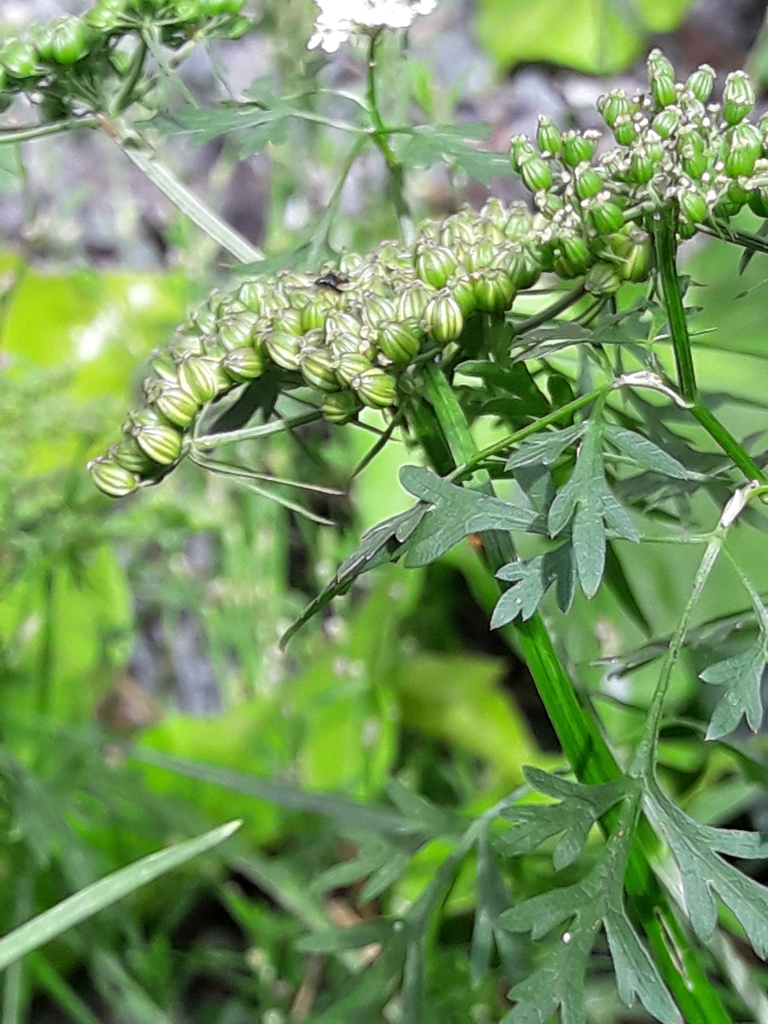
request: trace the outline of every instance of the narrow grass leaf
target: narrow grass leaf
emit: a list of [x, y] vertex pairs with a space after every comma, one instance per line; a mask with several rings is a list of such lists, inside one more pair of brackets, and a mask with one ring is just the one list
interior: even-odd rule
[[0, 940], [0, 970], [42, 945], [162, 875], [229, 838], [240, 826], [240, 821], [233, 821], [195, 838], [148, 856], [94, 883], [18, 928]]

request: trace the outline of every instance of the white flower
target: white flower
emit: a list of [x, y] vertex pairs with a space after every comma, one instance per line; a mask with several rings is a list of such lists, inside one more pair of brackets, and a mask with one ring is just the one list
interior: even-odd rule
[[315, 0], [320, 10], [315, 25], [315, 31], [308, 44], [309, 50], [321, 46], [327, 53], [333, 53], [359, 28], [408, 28], [417, 16], [430, 13], [437, 6], [437, 0]]

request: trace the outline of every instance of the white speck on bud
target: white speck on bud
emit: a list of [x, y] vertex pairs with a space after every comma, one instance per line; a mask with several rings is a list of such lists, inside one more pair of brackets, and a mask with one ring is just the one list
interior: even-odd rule
[[571, 942], [573, 937], [570, 932], [565, 932], [562, 936], [562, 942], [567, 945]]
[[402, 29], [409, 28], [417, 16], [431, 13], [437, 5], [437, 0], [315, 0], [320, 11], [315, 24], [315, 30], [308, 44], [309, 50], [320, 46], [326, 53], [334, 53], [359, 28], [383, 28]]

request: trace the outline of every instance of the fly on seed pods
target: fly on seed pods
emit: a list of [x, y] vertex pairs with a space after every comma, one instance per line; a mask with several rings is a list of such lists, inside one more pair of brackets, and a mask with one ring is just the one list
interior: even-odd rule
[[349, 283], [350, 279], [332, 270], [325, 273], [314, 281], [314, 285], [320, 287], [326, 287], [332, 289], [337, 292], [342, 293], [341, 285]]

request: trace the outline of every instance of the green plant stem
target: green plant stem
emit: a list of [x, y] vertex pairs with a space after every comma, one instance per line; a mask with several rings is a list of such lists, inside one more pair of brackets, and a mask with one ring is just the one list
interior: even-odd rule
[[578, 300], [584, 296], [586, 290], [583, 282], [581, 282], [539, 313], [526, 318], [518, 324], [513, 326], [513, 338], [517, 338], [530, 331], [550, 321], [575, 304]]
[[373, 139], [385, 159], [390, 179], [390, 189], [403, 240], [410, 241], [413, 234], [413, 220], [404, 195], [404, 172], [403, 167], [389, 144], [389, 132], [382, 119], [378, 103], [376, 76], [376, 50], [383, 33], [379, 30], [373, 33], [370, 39], [368, 59], [367, 94], [368, 109], [373, 125]]
[[697, 386], [690, 338], [676, 263], [677, 242], [670, 212], [662, 210], [659, 221], [652, 221], [655, 252], [666, 307], [678, 378], [678, 389], [682, 398], [690, 407], [691, 413], [748, 479], [753, 479], [763, 483], [768, 482], [768, 478], [743, 447], [703, 402]]
[[263, 260], [263, 253], [235, 230], [185, 186], [167, 167], [156, 158], [148, 142], [134, 131], [128, 129], [116, 119], [101, 118], [99, 123], [107, 135], [117, 143], [128, 158], [175, 206], [220, 246], [240, 262], [246, 264]]
[[63, 133], [78, 128], [92, 128], [101, 126], [101, 119], [96, 116], [84, 116], [80, 118], [75, 118], [38, 125], [26, 125], [0, 131], [0, 145], [7, 143], [16, 143]]
[[[730, 1024], [730, 1020], [676, 917], [667, 895], [658, 883], [642, 847], [636, 840], [630, 849], [625, 884], [631, 906], [641, 923], [653, 951], [655, 961], [688, 1024]], [[563, 748], [566, 757], [579, 781], [589, 784], [609, 782], [620, 776], [621, 772], [592, 714], [579, 701], [572, 681], [564, 668], [541, 616], [537, 613], [529, 621], [515, 624], [514, 631], [517, 645], [527, 664]], [[468, 463], [477, 458], [477, 450], [458, 401], [439, 366], [434, 365], [425, 369], [425, 394], [431, 410], [426, 422], [433, 418], [443, 434], [443, 444], [435, 443], [434, 430], [422, 437], [418, 416], [414, 424], [427, 456], [442, 476], [454, 470], [457, 462]], [[490, 531], [481, 536], [489, 570], [494, 572], [517, 556], [509, 533]], [[616, 824], [616, 812], [605, 817], [604, 826], [609, 832]], [[493, 491], [487, 475], [480, 486], [487, 492]]]

